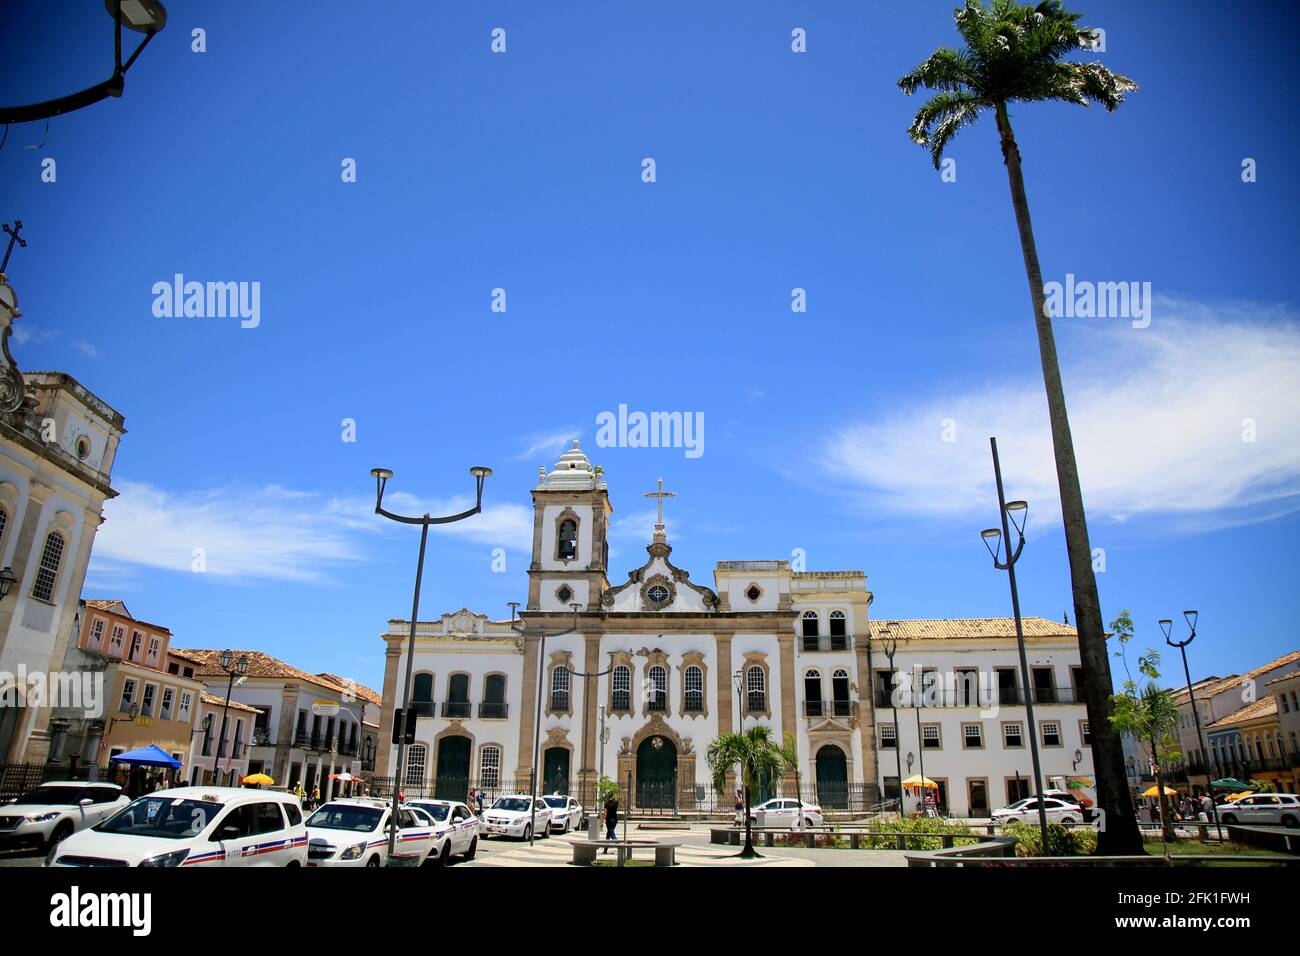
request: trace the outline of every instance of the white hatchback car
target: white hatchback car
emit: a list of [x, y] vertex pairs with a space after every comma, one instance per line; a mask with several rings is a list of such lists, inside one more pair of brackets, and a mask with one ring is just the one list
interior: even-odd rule
[[485, 836], [502, 836], [517, 837], [527, 840], [533, 835], [534, 824], [537, 838], [545, 837], [549, 832], [552, 816], [551, 808], [544, 800], [532, 798], [526, 795], [507, 795], [498, 798], [483, 814], [483, 825]]
[[[766, 827], [791, 828], [799, 828], [801, 818], [800, 807], [801, 801], [791, 798], [774, 798], [751, 808], [750, 817], [751, 823], [757, 824], [760, 811]], [[806, 827], [821, 827], [825, 823], [820, 806], [802, 801], [802, 825]], [[738, 813], [735, 820], [740, 825], [742, 815]]]
[[308, 839], [299, 804], [291, 794], [243, 788], [197, 786], [159, 790], [138, 799], [106, 821], [70, 836], [49, 852], [46, 866], [95, 867], [171, 867], [200, 865], [222, 867], [267, 866], [301, 866], [306, 862]]
[[550, 827], [552, 832], [567, 833], [574, 829], [581, 829], [585, 816], [582, 806], [576, 799], [570, 796], [559, 794], [553, 794], [542, 796], [542, 802], [549, 806], [552, 812]]
[[[1084, 823], [1084, 814], [1080, 805], [1049, 797], [1044, 797], [1044, 808], [1047, 822], [1058, 823], [1068, 826]], [[1030, 797], [1015, 802], [1003, 808], [993, 811], [991, 817], [994, 822], [1018, 821], [1035, 823], [1038, 819], [1038, 798]]]
[[1266, 825], [1278, 825], [1294, 828], [1300, 826], [1300, 797], [1294, 794], [1274, 793], [1259, 793], [1228, 803], [1217, 805], [1218, 819], [1225, 824]]
[[[341, 798], [322, 804], [307, 821], [308, 845], [308, 867], [379, 867], [385, 865], [388, 858], [389, 822], [392, 810], [390, 802], [375, 798]], [[436, 821], [422, 810], [403, 805], [399, 809], [399, 824], [396, 842], [398, 856], [413, 856], [420, 865], [426, 862], [435, 844]]]
[[0, 848], [24, 845], [43, 847], [47, 850], [74, 833], [102, 822], [130, 804], [130, 800], [118, 785], [110, 783], [63, 781], [51, 781], [28, 791], [15, 800], [0, 807]]
[[423, 812], [432, 819], [434, 830], [434, 844], [428, 857], [441, 865], [447, 864], [452, 856], [461, 856], [465, 859], [472, 859], [476, 855], [481, 823], [466, 804], [454, 801], [431, 799], [419, 799], [408, 802], [407, 806]]

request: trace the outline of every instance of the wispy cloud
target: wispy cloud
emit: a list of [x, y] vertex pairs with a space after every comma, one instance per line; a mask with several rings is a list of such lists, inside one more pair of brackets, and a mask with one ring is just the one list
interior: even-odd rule
[[[1089, 516], [1118, 522], [1140, 515], [1176, 516], [1186, 526], [1223, 526], [1270, 517], [1300, 507], [1300, 328], [1295, 315], [1267, 307], [1239, 305], [1212, 308], [1184, 302], [1157, 300], [1157, 321], [1144, 331], [1118, 325], [1096, 327], [1064, 352], [1087, 355], [1065, 372], [1070, 419]], [[844, 425], [824, 441], [820, 462], [833, 475], [870, 498], [872, 507], [910, 514], [944, 516], [988, 513], [993, 489], [988, 436], [996, 435], [1009, 495], [1029, 499], [1040, 517], [1060, 514], [1055, 469], [1043, 386], [1034, 368], [1009, 387], [984, 386], [964, 393], [925, 399], [900, 409], [891, 420]], [[955, 430], [955, 440], [945, 441], [945, 429]]]
[[[275, 580], [314, 584], [332, 583], [335, 571], [368, 558], [370, 540], [397, 532], [397, 525], [373, 514], [373, 499], [343, 498], [273, 486], [252, 487], [226, 486], [198, 491], [170, 492], [144, 482], [120, 481], [120, 495], [106, 504], [106, 521], [97, 536], [89, 578], [97, 588], [129, 587], [135, 568], [193, 572], [198, 548], [207, 576], [232, 582]], [[532, 513], [525, 505], [507, 504], [487, 507], [481, 514], [454, 524], [432, 527], [432, 533], [519, 551], [531, 548]], [[386, 495], [385, 507], [407, 514], [454, 514], [472, 506], [472, 500], [420, 501], [408, 495]]]
[[72, 346], [85, 355], [91, 358], [98, 358], [101, 354], [94, 345], [84, 340], [78, 340]]
[[525, 461], [532, 460], [541, 455], [552, 455], [557, 456], [565, 450], [573, 439], [581, 437], [581, 426], [567, 426], [552, 431], [532, 433], [523, 439], [527, 446], [516, 456], [516, 460]]

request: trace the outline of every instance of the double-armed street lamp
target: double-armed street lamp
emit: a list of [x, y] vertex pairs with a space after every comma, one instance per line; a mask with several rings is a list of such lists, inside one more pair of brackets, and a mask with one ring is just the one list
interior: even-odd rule
[[400, 523], [420, 525], [422, 529], [415, 581], [405, 668], [402, 717], [393, 781], [391, 822], [388, 837], [388, 850], [390, 860], [395, 856], [397, 827], [399, 816], [399, 794], [402, 784], [408, 729], [415, 726], [415, 715], [411, 705], [413, 678], [413, 663], [422, 576], [429, 526], [457, 522], [482, 511], [484, 481], [493, 473], [489, 467], [476, 466], [469, 469], [476, 482], [476, 499], [474, 507], [453, 515], [433, 517], [427, 512], [421, 516], [403, 516], [383, 509], [382, 501], [387, 481], [393, 476], [393, 471], [383, 468], [373, 468], [370, 473], [376, 480], [377, 495], [375, 513]]
[[1190, 677], [1186, 648], [1195, 639], [1198, 616], [1198, 610], [1185, 610], [1183, 614], [1189, 628], [1189, 636], [1181, 642], [1174, 641], [1171, 636], [1173, 623], [1171, 619], [1162, 619], [1158, 623], [1168, 645], [1180, 650], [1188, 693], [1190, 706], [1192, 710], [1199, 748], [1206, 772], [1207, 791], [1211, 804], [1211, 814], [1220, 842], [1223, 838], [1213, 791], [1213, 782], [1199, 712]]
[[[153, 37], [165, 27], [168, 12], [159, 0], [105, 0], [105, 8], [114, 21], [114, 71], [108, 79], [75, 93], [38, 103], [14, 107], [0, 107], [0, 123], [5, 125], [51, 118], [97, 103], [111, 96], [121, 97], [124, 87], [126, 73]], [[122, 28], [144, 34], [144, 39], [124, 63], [122, 57]]]
[[228, 710], [236, 674], [242, 677], [246, 675], [249, 664], [248, 656], [242, 653], [236, 661], [232, 652], [228, 649], [222, 651], [219, 660], [219, 667], [228, 674], [228, 686], [223, 707], [221, 724], [218, 739], [218, 750], [214, 770], [214, 783], [220, 785], [221, 761], [225, 744], [225, 738]]
[[576, 602], [570, 603], [573, 624], [564, 629], [548, 633], [541, 630], [530, 631], [524, 621], [516, 617], [518, 602], [509, 602], [512, 612], [511, 628], [526, 641], [529, 635], [538, 639], [537, 670], [537, 695], [534, 728], [534, 740], [533, 757], [529, 785], [530, 824], [528, 829], [530, 847], [534, 844], [536, 837], [536, 805], [538, 797], [538, 762], [540, 755], [540, 730], [545, 671], [545, 642], [548, 637], [557, 637], [575, 633], [579, 629], [578, 612], [581, 605]]
[[[890, 704], [893, 716], [894, 736], [894, 744], [898, 791], [898, 813], [901, 821], [903, 815], [903, 794], [902, 785], [903, 779], [901, 765], [901, 741], [897, 713], [897, 702], [894, 681], [895, 670], [894, 659], [897, 649], [897, 638], [893, 636], [892, 630], [887, 625], [880, 630], [884, 653], [888, 660], [891, 677], [890, 682]], [[909, 772], [911, 756], [909, 753]]]
[[[1042, 852], [1045, 856], [1048, 852], [1047, 825], [1039, 755], [1037, 727], [1035, 721], [1031, 688], [1015, 572], [1015, 565], [1019, 559], [1025, 543], [1024, 530], [1027, 517], [1027, 502], [1020, 500], [1006, 502], [996, 441], [992, 436], [990, 440], [1001, 523], [1001, 529], [993, 528], [982, 531], [981, 535], [993, 559], [995, 568], [1008, 573], [1026, 711], [1034, 779], [1034, 790], [1037, 801]], [[1012, 552], [1010, 532], [1010, 525], [1015, 525], [1019, 541]], [[999, 558], [1003, 538], [1006, 542], [1007, 559], [1004, 563]]]

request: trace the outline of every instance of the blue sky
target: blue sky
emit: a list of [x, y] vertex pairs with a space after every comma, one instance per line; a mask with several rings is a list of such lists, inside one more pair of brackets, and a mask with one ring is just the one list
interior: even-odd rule
[[[126, 415], [127, 426], [85, 596], [121, 596], [138, 616], [172, 627], [178, 646], [262, 648], [309, 670], [341, 672], [379, 686], [385, 621], [408, 614], [417, 534], [371, 516], [373, 465], [394, 468], [393, 505], [457, 511], [471, 492], [470, 464], [492, 465], [486, 513], [435, 537], [421, 607], [502, 614], [525, 595], [530, 487], [573, 436], [606, 468], [615, 512], [611, 581], [643, 562], [655, 478], [681, 494], [667, 506], [674, 561], [708, 584], [715, 560], [806, 556], [809, 569], [865, 569], [879, 618], [1007, 615], [1010, 600], [977, 535], [997, 513], [986, 438], [998, 433], [1009, 494], [1031, 500], [1030, 541], [1020, 567], [1024, 611], [1058, 619], [1071, 604], [1029, 300], [993, 123], [983, 120], [953, 141], [957, 181], [944, 183], [904, 132], [922, 98], [903, 98], [895, 80], [940, 44], [955, 43], [951, 0], [906, 3], [393, 4], [215, 5], [172, 0], [168, 25], [129, 73], [125, 96], [52, 121], [11, 127], [0, 155], [1, 215], [23, 218], [29, 243], [8, 269], [24, 310], [12, 347], [22, 369], [65, 369]], [[1064, 317], [1056, 323], [1094, 543], [1106, 551], [1099, 582], [1106, 619], [1131, 608], [1141, 646], [1159, 641], [1156, 619], [1200, 609], [1193, 675], [1237, 673], [1295, 647], [1296, 492], [1300, 489], [1300, 307], [1294, 287], [1297, 125], [1285, 120], [1295, 52], [1266, 5], [1096, 3], [1080, 7], [1108, 39], [1101, 61], [1142, 84], [1117, 113], [1041, 104], [1014, 111], [1045, 279], [1151, 282], [1152, 324]], [[0, 39], [8, 104], [52, 97], [103, 79], [111, 65], [111, 24], [95, 3], [9, 9]], [[188, 279], [261, 283], [261, 321], [154, 317], [152, 286], [180, 272]], [[597, 414], [628, 408], [704, 414], [705, 450], [595, 448]], [[208, 573], [190, 571], [193, 548], [206, 549]], [[807, 30], [807, 53], [790, 51], [793, 28]], [[807, 312], [791, 312], [791, 289], [806, 289]], [[491, 53], [491, 30], [506, 29], [506, 53]], [[206, 29], [207, 53], [191, 52], [193, 28]], [[1242, 159], [1257, 161], [1258, 182], [1242, 183]], [[1193, 24], [1170, 42], [1170, 12]], [[506, 289], [507, 312], [491, 311], [492, 289]], [[357, 182], [341, 182], [343, 159], [356, 159]], [[643, 158], [655, 159], [657, 182], [641, 181]], [[56, 160], [57, 181], [41, 182], [43, 160]], [[495, 547], [506, 549], [506, 572], [491, 571]]]

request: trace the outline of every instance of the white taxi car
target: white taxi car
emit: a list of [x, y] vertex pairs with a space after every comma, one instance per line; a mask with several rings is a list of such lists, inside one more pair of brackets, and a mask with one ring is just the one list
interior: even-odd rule
[[[375, 798], [341, 798], [322, 804], [307, 821], [308, 844], [307, 865], [311, 867], [381, 867], [388, 861], [388, 831], [392, 808], [387, 801]], [[399, 808], [398, 831], [396, 841], [398, 855], [415, 857], [419, 864], [426, 863], [435, 844], [436, 822], [423, 811], [404, 805]]]
[[535, 824], [537, 838], [545, 837], [549, 832], [552, 816], [552, 809], [543, 799], [535, 799], [527, 795], [514, 794], [500, 797], [483, 814], [483, 828], [486, 836], [502, 836], [517, 837], [526, 840], [533, 836]]
[[300, 866], [306, 862], [308, 837], [297, 800], [290, 794], [242, 788], [198, 786], [159, 790], [136, 800], [106, 821], [71, 835], [51, 850], [44, 865], [61, 867]]
[[1226, 802], [1216, 806], [1219, 819], [1223, 824], [1278, 825], [1293, 828], [1300, 826], [1300, 797], [1294, 794], [1278, 793], [1261, 793], [1242, 798], [1234, 802]]
[[48, 849], [74, 833], [102, 822], [130, 804], [130, 800], [118, 785], [110, 783], [63, 781], [50, 781], [28, 791], [15, 800], [0, 807], [0, 848], [23, 845], [40, 846]]
[[[1059, 823], [1069, 827], [1084, 822], [1083, 809], [1077, 804], [1045, 796], [1043, 800], [1046, 820], [1051, 823]], [[1038, 797], [1029, 797], [1014, 802], [1006, 807], [993, 811], [991, 818], [996, 823], [1015, 821], [1036, 823], [1038, 819]]]
[[580, 829], [585, 816], [582, 806], [576, 799], [570, 796], [558, 794], [542, 796], [542, 801], [551, 808], [552, 814], [550, 825], [552, 832], [567, 833], [574, 829]]
[[[797, 829], [801, 826], [808, 828], [818, 828], [823, 826], [824, 819], [820, 805], [789, 798], [774, 798], [751, 808], [750, 819], [752, 824], [757, 824], [761, 812], [766, 827], [780, 828], [785, 827]], [[735, 823], [740, 826], [743, 815], [743, 811], [735, 815]]]
[[473, 859], [476, 854], [480, 830], [482, 824], [466, 804], [454, 801], [431, 799], [416, 799], [408, 802], [407, 806], [425, 813], [432, 819], [435, 832], [434, 843], [428, 858], [444, 866], [452, 856], [461, 856], [465, 859]]

